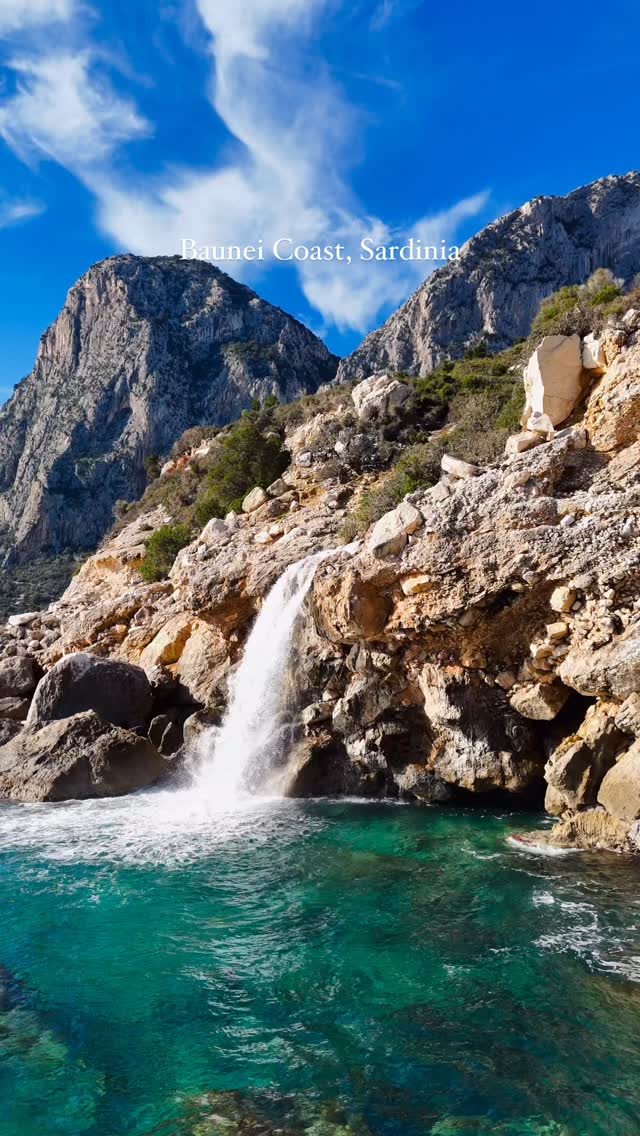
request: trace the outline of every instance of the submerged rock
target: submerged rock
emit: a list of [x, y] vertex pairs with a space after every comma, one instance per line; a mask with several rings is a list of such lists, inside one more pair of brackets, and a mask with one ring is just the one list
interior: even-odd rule
[[530, 834], [532, 844], [545, 844], [556, 848], [585, 850], [600, 849], [617, 852], [631, 851], [629, 836], [629, 825], [612, 816], [603, 808], [592, 808], [569, 815], [563, 818], [546, 833], [537, 832]]
[[430, 1136], [574, 1136], [564, 1124], [533, 1117], [510, 1121], [496, 1122], [488, 1117], [447, 1117], [437, 1122], [430, 1130]]
[[321, 1103], [302, 1097], [285, 1096], [275, 1093], [223, 1092], [204, 1093], [185, 1101], [179, 1131], [186, 1136], [372, 1136], [364, 1120], [336, 1102]]

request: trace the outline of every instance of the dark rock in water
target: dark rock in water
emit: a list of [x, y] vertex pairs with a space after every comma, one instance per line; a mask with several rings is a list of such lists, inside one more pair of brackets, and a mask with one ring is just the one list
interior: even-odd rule
[[453, 1116], [441, 1119], [430, 1130], [430, 1136], [572, 1136], [570, 1130], [563, 1124], [537, 1117], [528, 1117], [512, 1121], [496, 1122], [491, 1117]]
[[354, 1116], [335, 1102], [321, 1103], [301, 1098], [284, 1096], [274, 1093], [211, 1092], [186, 1100], [184, 1113], [177, 1130], [182, 1136], [306, 1136], [370, 1136], [370, 1130], [360, 1117]]
[[131, 728], [142, 726], [149, 720], [152, 710], [152, 689], [142, 668], [122, 662], [99, 658], [84, 652], [62, 657], [41, 680], [36, 690], [27, 721], [28, 728], [37, 728], [44, 723], [66, 718], [91, 710], [113, 725]]
[[45, 724], [41, 728], [24, 730], [0, 749], [0, 797], [29, 802], [98, 798], [122, 795], [155, 783], [168, 773], [169, 765], [148, 739], [113, 725], [91, 710]]
[[183, 739], [183, 728], [175, 711], [171, 713], [158, 715], [151, 722], [148, 733], [149, 738], [163, 756], [172, 756], [180, 749]]
[[39, 678], [42, 672], [32, 657], [26, 656], [16, 656], [0, 660], [0, 698], [13, 697], [24, 697], [30, 695], [35, 689]]
[[199, 710], [189, 716], [186, 720], [183, 728], [185, 745], [190, 746], [194, 745], [202, 734], [208, 729], [219, 724], [219, 718], [216, 718], [205, 710]]
[[23, 1001], [23, 994], [19, 980], [0, 962], [0, 1014], [4, 1013]]

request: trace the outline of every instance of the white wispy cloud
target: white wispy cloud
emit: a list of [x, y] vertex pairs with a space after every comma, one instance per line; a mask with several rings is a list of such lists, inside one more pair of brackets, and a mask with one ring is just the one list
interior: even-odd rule
[[[304, 291], [310, 303], [323, 313], [324, 320], [342, 330], [353, 329], [365, 333], [371, 329], [372, 319], [382, 310], [399, 305], [440, 263], [434, 261], [398, 259], [392, 262], [373, 262], [354, 257], [351, 264], [343, 263], [337, 267], [328, 261], [312, 265], [306, 262], [300, 268]], [[357, 249], [364, 236], [378, 246], [402, 245], [412, 237], [424, 247], [435, 246], [439, 250], [442, 242], [449, 246], [453, 244], [460, 225], [464, 220], [477, 216], [487, 205], [489, 193], [484, 192], [472, 196], [437, 214], [420, 219], [407, 230], [392, 230], [379, 220], [352, 218], [349, 230], [343, 231], [342, 235], [348, 245]]]
[[74, 171], [103, 163], [119, 143], [147, 134], [150, 128], [131, 102], [116, 95], [108, 82], [98, 79], [89, 51], [74, 53], [62, 51], [45, 56], [16, 58], [9, 64], [17, 77], [16, 92], [0, 104], [0, 135], [27, 164], [42, 158], [51, 159]]
[[45, 211], [45, 205], [41, 202], [33, 200], [25, 199], [9, 201], [0, 200], [0, 229], [11, 227], [40, 215]]
[[74, 7], [74, 0], [0, 0], [0, 36], [16, 33], [37, 25], [50, 24], [70, 20]]
[[375, 10], [370, 22], [370, 28], [374, 31], [379, 31], [386, 27], [392, 19], [396, 5], [395, 0], [382, 0]]
[[[102, 226], [126, 246], [143, 253], [179, 252], [181, 239], [189, 236], [199, 244], [253, 244], [261, 237], [267, 250], [278, 237], [289, 236], [295, 243], [344, 244], [357, 252], [351, 264], [331, 262], [299, 263], [297, 270], [303, 293], [325, 323], [366, 332], [383, 309], [401, 302], [426, 276], [430, 265], [424, 262], [362, 262], [356, 257], [361, 238], [371, 235], [379, 243], [403, 242], [411, 235], [429, 243], [452, 242], [460, 222], [479, 213], [486, 204], [486, 193], [473, 196], [434, 217], [421, 218], [401, 232], [393, 231], [381, 219], [369, 217], [354, 199], [349, 186], [349, 146], [358, 127], [358, 117], [326, 70], [316, 64], [313, 76], [296, 68], [295, 59], [304, 58], [304, 39], [327, 0], [246, 0], [242, 6], [220, 5], [217, 0], [198, 0], [198, 9], [210, 35], [213, 66], [211, 97], [215, 110], [239, 144], [230, 163], [208, 172], [183, 171], [148, 192], [104, 184], [100, 193]], [[252, 266], [233, 263], [233, 275], [252, 275]]]
[[[98, 225], [122, 247], [148, 255], [180, 252], [182, 238], [192, 238], [200, 245], [252, 245], [262, 238], [266, 251], [282, 236], [301, 244], [344, 244], [357, 249], [362, 238], [369, 235], [381, 243], [402, 242], [410, 235], [433, 243], [452, 242], [459, 224], [485, 207], [486, 195], [473, 196], [434, 217], [423, 217], [401, 231], [393, 231], [382, 219], [370, 216], [353, 194], [349, 183], [352, 152], [363, 123], [321, 58], [309, 58], [310, 34], [318, 17], [334, 9], [340, 0], [245, 0], [240, 4], [195, 0], [211, 56], [210, 100], [215, 111], [235, 141], [209, 170], [166, 170], [155, 179], [115, 176], [110, 158], [118, 145], [149, 133], [150, 127], [132, 103], [116, 93], [88, 51], [15, 60], [17, 91], [0, 106], [0, 134], [25, 161], [48, 157], [76, 173], [96, 196]], [[307, 300], [325, 323], [367, 332], [382, 309], [399, 303], [425, 276], [429, 265], [424, 262], [364, 263], [355, 258], [352, 264], [320, 263], [296, 265], [299, 281]], [[251, 279], [253, 267], [233, 262], [233, 275]]]

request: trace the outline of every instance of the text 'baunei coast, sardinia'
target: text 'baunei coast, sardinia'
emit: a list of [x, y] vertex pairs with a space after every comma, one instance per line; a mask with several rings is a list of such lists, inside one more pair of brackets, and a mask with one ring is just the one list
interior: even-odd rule
[[290, 237], [282, 237], [266, 247], [262, 239], [254, 245], [225, 245], [207, 244], [199, 245], [193, 238], [183, 238], [181, 242], [181, 255], [183, 259], [201, 259], [216, 263], [230, 261], [262, 261], [273, 258], [283, 262], [298, 261], [340, 261], [350, 264], [354, 258], [364, 261], [390, 261], [397, 260], [408, 261], [445, 262], [459, 259], [460, 251], [457, 245], [447, 245], [444, 241], [434, 244], [426, 244], [421, 239], [411, 238], [403, 244], [376, 244], [372, 238], [367, 237], [362, 239], [355, 254], [350, 253], [344, 244], [297, 244]]

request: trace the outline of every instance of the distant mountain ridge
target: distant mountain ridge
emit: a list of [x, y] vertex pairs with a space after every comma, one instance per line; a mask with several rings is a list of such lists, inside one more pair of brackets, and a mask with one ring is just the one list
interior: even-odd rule
[[564, 197], [538, 197], [485, 228], [464, 246], [460, 259], [435, 272], [380, 329], [370, 334], [352, 355], [340, 362], [308, 328], [207, 262], [170, 257], [115, 256], [93, 266], [71, 290], [61, 314], [43, 336], [35, 366], [0, 412], [0, 550], [7, 564], [95, 548], [111, 523], [115, 501], [139, 499], [146, 484], [145, 461], [152, 454], [164, 455], [189, 426], [222, 425], [233, 420], [255, 399], [273, 394], [288, 402], [328, 381], [358, 380], [383, 369], [423, 375], [483, 337], [494, 352], [527, 335], [541, 300], [564, 285], [582, 282], [598, 267], [608, 267], [628, 281], [640, 270], [640, 173], [603, 178]]
[[153, 454], [164, 455], [185, 429], [198, 425], [222, 425], [235, 419], [255, 399], [275, 394], [284, 402], [311, 391], [334, 377], [338, 361], [310, 330], [207, 262], [168, 257], [148, 258], [122, 254], [94, 265], [70, 291], [62, 312], [42, 338], [35, 366], [0, 412], [0, 519], [3, 549], [9, 563], [70, 550], [93, 549], [109, 527], [116, 499], [137, 500], [146, 484], [145, 459]]
[[633, 172], [626, 175], [605, 177], [562, 197], [540, 196], [489, 225], [465, 245], [458, 260], [434, 272], [382, 327], [368, 335], [360, 347], [339, 365], [338, 381], [357, 380], [384, 369], [418, 375], [428, 374], [447, 357], [458, 357], [475, 341], [484, 337], [491, 351], [501, 350], [527, 335], [542, 299], [564, 286], [583, 282], [596, 269], [604, 266], [628, 281], [640, 270], [640, 174]]

